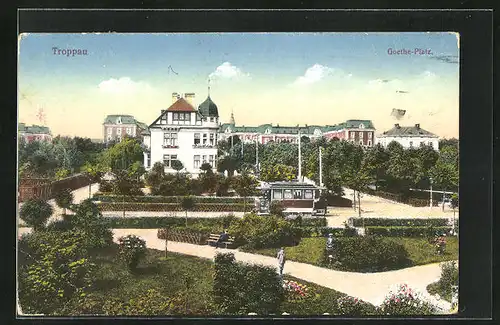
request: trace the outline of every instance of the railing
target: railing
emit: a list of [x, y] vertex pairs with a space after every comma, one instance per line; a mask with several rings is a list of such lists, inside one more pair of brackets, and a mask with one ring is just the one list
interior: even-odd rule
[[47, 180], [41, 181], [40, 179], [36, 180], [20, 179], [19, 184], [19, 191], [18, 202], [23, 202], [29, 199], [36, 198], [44, 200], [50, 200], [60, 189], [66, 188], [73, 190], [89, 185], [91, 182], [84, 174], [77, 174], [57, 181], [50, 182]]
[[192, 148], [196, 149], [207, 148], [215, 148], [217, 147], [214, 143], [213, 145], [207, 144], [194, 144], [193, 143]]

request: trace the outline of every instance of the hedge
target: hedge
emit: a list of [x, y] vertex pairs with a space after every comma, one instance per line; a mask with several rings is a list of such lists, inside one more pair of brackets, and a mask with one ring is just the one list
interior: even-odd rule
[[431, 237], [437, 235], [445, 234], [449, 234], [452, 228], [450, 227], [422, 227], [418, 226], [406, 227], [395, 226], [391, 227], [371, 226], [366, 227], [366, 235], [384, 236], [393, 237]]
[[192, 244], [203, 245], [207, 244], [207, 240], [210, 236], [210, 232], [204, 231], [199, 231], [191, 229], [168, 229], [168, 233], [166, 229], [159, 229], [156, 236], [160, 239], [164, 239], [168, 237], [167, 239], [171, 241], [191, 243]]
[[302, 217], [299, 219], [295, 219], [300, 225], [302, 227], [326, 227], [327, 225], [327, 221], [325, 217]]
[[346, 237], [357, 236], [357, 232], [355, 228], [343, 228], [323, 227], [302, 227], [302, 237], [324, 237], [328, 236], [328, 234], [332, 233], [334, 237]]
[[444, 227], [448, 226], [448, 218], [408, 218], [404, 219], [386, 218], [358, 218], [349, 218], [348, 223], [355, 227], [362, 227], [364, 221], [364, 226], [381, 226], [385, 227], [398, 226], [402, 226], [406, 227], [415, 226], [426, 227], [424, 226]]
[[[124, 201], [134, 203], [172, 203], [179, 204], [185, 196], [155, 196], [151, 195], [139, 196], [125, 196], [100, 193], [94, 193], [92, 200], [101, 202], [106, 203], [120, 203]], [[244, 204], [246, 199], [239, 197], [234, 198], [228, 197], [214, 197], [194, 196], [195, 203], [209, 203], [232, 204]], [[254, 205], [254, 199], [246, 198], [247, 205]]]
[[[126, 202], [122, 203], [116, 202], [111, 203], [108, 202], [104, 203], [97, 203], [97, 205], [101, 211], [153, 211], [157, 212], [170, 211], [184, 211], [180, 203], [148, 203]], [[243, 211], [251, 212], [253, 205], [246, 204], [237, 203], [239, 204], [217, 203], [196, 203], [191, 211], [200, 212], [245, 212]]]
[[[141, 217], [123, 218], [103, 217], [108, 227], [112, 229], [147, 229], [172, 228], [186, 228], [186, 219], [181, 217]], [[199, 228], [203, 227], [216, 230], [221, 230], [230, 226], [231, 222], [237, 218], [233, 216], [222, 216], [224, 217], [210, 218], [188, 218], [188, 227], [201, 229]]]

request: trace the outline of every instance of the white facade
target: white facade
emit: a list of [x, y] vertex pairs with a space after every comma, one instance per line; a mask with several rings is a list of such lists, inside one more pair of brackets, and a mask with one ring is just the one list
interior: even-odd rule
[[412, 148], [417, 148], [424, 144], [432, 146], [433, 149], [438, 150], [439, 148], [439, 139], [432, 137], [417, 137], [389, 136], [384, 137], [377, 137], [376, 142], [381, 144], [383, 147], [387, 147], [390, 142], [395, 141], [401, 144], [405, 149]]
[[[144, 136], [144, 145], [149, 149], [149, 153], [144, 153], [144, 166], [148, 171], [157, 162], [163, 162], [166, 167], [165, 171], [171, 173], [176, 172], [171, 166], [171, 161], [178, 160], [183, 164], [184, 168], [182, 171], [190, 173], [195, 178], [201, 172], [200, 168], [203, 163], [210, 163], [215, 172], [217, 164], [217, 144], [218, 118], [214, 117], [204, 117], [189, 104], [185, 101], [180, 103], [180, 105], [177, 100], [175, 110], [173, 109], [174, 105], [171, 106], [172, 110], [163, 111], [161, 116], [149, 127], [150, 135]], [[189, 107], [193, 110], [188, 111]]]

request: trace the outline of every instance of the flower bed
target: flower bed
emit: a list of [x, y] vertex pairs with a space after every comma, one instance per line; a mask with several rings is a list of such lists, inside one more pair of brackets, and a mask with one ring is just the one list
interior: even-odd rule
[[[183, 196], [155, 196], [151, 195], [139, 196], [126, 196], [116, 195], [101, 193], [94, 193], [92, 200], [107, 203], [133, 202], [138, 203], [174, 203], [178, 204], [182, 202]], [[238, 197], [217, 197], [197, 196], [193, 196], [194, 200], [198, 203], [210, 203], [241, 204], [245, 204], [245, 199]], [[253, 198], [246, 198], [247, 205], [255, 203]]]
[[395, 226], [391, 227], [373, 226], [365, 227], [367, 235], [381, 236], [396, 237], [427, 237], [434, 236], [437, 234], [444, 234], [449, 233], [453, 229], [450, 227], [425, 227], [415, 226], [405, 227]]
[[370, 314], [376, 314], [376, 308], [372, 305], [360, 299], [350, 296], [345, 296], [338, 298], [337, 302], [339, 311], [342, 315], [355, 316], [360, 316]]
[[204, 245], [208, 243], [206, 242], [210, 235], [210, 232], [202, 232], [191, 230], [167, 229], [159, 229], [157, 235], [158, 239], [166, 239], [170, 241], [192, 243], [190, 244]]
[[[182, 207], [180, 203], [148, 203], [126, 202], [122, 203], [116, 202], [98, 202], [97, 205], [101, 211], [153, 211], [157, 212], [170, 211], [183, 211]], [[238, 204], [222, 203], [196, 203], [191, 211], [204, 212], [239, 212], [250, 211], [253, 207], [253, 205], [237, 203]]]
[[428, 315], [436, 313], [437, 310], [435, 306], [424, 300], [421, 294], [408, 287], [406, 284], [399, 284], [395, 290], [391, 290], [385, 298], [383, 303], [380, 308], [381, 314], [388, 315]]
[[283, 280], [283, 287], [285, 291], [285, 298], [290, 302], [298, 302], [306, 299], [314, 295], [314, 293], [310, 291], [309, 287], [303, 284], [301, 284], [295, 281], [289, 280]]
[[364, 222], [364, 226], [382, 226], [386, 227], [397, 226], [406, 226], [404, 227], [416, 226], [425, 227], [423, 226], [443, 227], [448, 226], [448, 222], [449, 222], [447, 218], [408, 218], [404, 219], [384, 218], [349, 218], [348, 223], [355, 227], [362, 227]]

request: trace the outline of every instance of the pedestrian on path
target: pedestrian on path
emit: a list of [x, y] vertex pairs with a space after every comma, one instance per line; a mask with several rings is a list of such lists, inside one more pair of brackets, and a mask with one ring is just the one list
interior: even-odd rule
[[285, 262], [285, 254], [284, 249], [282, 246], [278, 252], [277, 257], [278, 261], [279, 271], [280, 276], [283, 276], [283, 270]]

